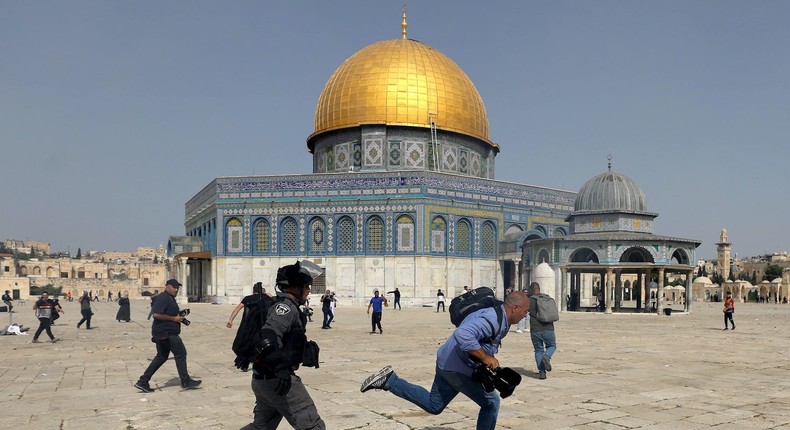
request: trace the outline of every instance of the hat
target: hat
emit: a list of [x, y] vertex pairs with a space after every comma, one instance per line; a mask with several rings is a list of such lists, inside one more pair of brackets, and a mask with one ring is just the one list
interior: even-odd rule
[[177, 288], [181, 286], [183, 284], [179, 283], [176, 279], [171, 279], [167, 281], [165, 285], [168, 286], [172, 286]]

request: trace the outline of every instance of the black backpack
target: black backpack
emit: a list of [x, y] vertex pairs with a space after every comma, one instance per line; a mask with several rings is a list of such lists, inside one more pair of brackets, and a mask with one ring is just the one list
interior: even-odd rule
[[232, 345], [232, 350], [236, 354], [235, 365], [238, 368], [246, 371], [250, 363], [254, 361], [257, 354], [257, 348], [261, 341], [260, 330], [263, 326], [266, 320], [268, 311], [271, 306], [278, 301], [277, 299], [266, 295], [261, 295], [258, 301], [250, 307], [246, 308]]
[[484, 340], [490, 343], [494, 340], [504, 317], [502, 313], [501, 305], [504, 303], [497, 299], [492, 289], [487, 287], [478, 287], [452, 299], [449, 308], [451, 322], [458, 327], [467, 316], [476, 311], [491, 307], [495, 309], [497, 316], [497, 324], [496, 328], [491, 321], [486, 320], [491, 327], [493, 335], [491, 338]]

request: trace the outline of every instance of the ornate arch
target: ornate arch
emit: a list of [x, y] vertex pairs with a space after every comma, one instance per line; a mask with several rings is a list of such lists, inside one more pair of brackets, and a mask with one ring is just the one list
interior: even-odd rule
[[480, 243], [480, 251], [482, 255], [491, 256], [496, 255], [496, 245], [497, 241], [496, 228], [493, 222], [489, 221], [485, 221], [481, 226]]
[[308, 225], [308, 230], [307, 234], [308, 238], [308, 253], [312, 255], [320, 254], [324, 254], [326, 250], [326, 224], [322, 217], [316, 216], [311, 218]]
[[243, 251], [243, 225], [240, 219], [235, 217], [232, 217], [226, 221], [225, 225], [226, 235], [226, 253], [239, 253]]
[[256, 220], [253, 225], [254, 231], [253, 237], [254, 239], [254, 244], [253, 248], [255, 253], [268, 253], [271, 249], [271, 229], [269, 221], [265, 218], [261, 217]]
[[446, 243], [447, 227], [447, 223], [444, 217], [438, 215], [433, 217], [430, 227], [430, 250], [434, 253], [441, 253], [443, 254], [447, 252]]
[[647, 248], [640, 246], [630, 246], [632, 247], [625, 248], [615, 254], [615, 259], [616, 257], [620, 263], [639, 263], [644, 262], [655, 263], [656, 259], [655, 255]]
[[554, 237], [563, 237], [568, 235], [567, 230], [563, 227], [557, 227], [554, 231]]
[[457, 255], [468, 256], [472, 256], [473, 244], [473, 231], [472, 224], [468, 218], [461, 218], [456, 222], [455, 233], [455, 242], [454, 250]]
[[670, 260], [676, 259], [679, 264], [690, 265], [690, 258], [688, 254], [685, 249], [681, 248], [677, 248], [670, 253]]
[[280, 247], [280, 252], [284, 254], [295, 254], [298, 252], [299, 244], [299, 225], [295, 218], [290, 216], [287, 216], [282, 219], [279, 230]]
[[347, 216], [341, 216], [337, 221], [335, 230], [336, 232], [336, 249], [338, 254], [344, 255], [353, 254], [354, 252], [356, 241], [356, 227], [352, 217], [345, 215]]
[[592, 249], [588, 247], [579, 247], [572, 251], [569, 257], [569, 262], [576, 263], [594, 263], [598, 264], [600, 262], [600, 258], [598, 254]]
[[386, 237], [384, 220], [379, 215], [372, 215], [366, 220], [365, 237], [365, 243], [366, 253], [379, 254], [384, 253], [385, 237]]
[[549, 263], [551, 262], [551, 254], [547, 248], [540, 248], [537, 253], [537, 255], [536, 262], [539, 264], [544, 262]]
[[399, 252], [412, 252], [415, 248], [414, 240], [415, 226], [414, 218], [409, 215], [404, 214], [397, 217], [395, 222], [396, 226], [395, 232], [396, 238], [396, 250]]
[[510, 224], [506, 227], [505, 232], [505, 236], [506, 236], [513, 233], [522, 232], [523, 230], [522, 226], [517, 224]]

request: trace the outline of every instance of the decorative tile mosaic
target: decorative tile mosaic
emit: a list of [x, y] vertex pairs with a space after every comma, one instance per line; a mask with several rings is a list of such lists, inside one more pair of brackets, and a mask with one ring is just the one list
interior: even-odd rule
[[335, 150], [334, 171], [343, 171], [348, 170], [351, 162], [350, 156], [350, 143], [343, 143], [341, 144], [335, 145], [334, 150]]
[[425, 144], [421, 142], [407, 142], [404, 142], [406, 146], [405, 153], [405, 167], [410, 168], [424, 169], [426, 166]]
[[441, 151], [441, 156], [442, 164], [441, 171], [458, 172], [458, 148], [453, 146], [447, 145], [442, 145], [440, 149]]
[[356, 167], [361, 167], [362, 163], [362, 154], [361, 143], [356, 141], [352, 143], [353, 148], [352, 152], [353, 160], [353, 166]]
[[401, 141], [389, 141], [389, 147], [388, 166], [401, 166]]
[[383, 140], [381, 139], [368, 139], [364, 141], [364, 166], [383, 166], [383, 155], [384, 157]]
[[464, 174], [468, 173], [468, 163], [469, 165], [468, 156], [468, 150], [464, 149], [459, 149], [459, 161], [458, 159], [459, 172]]

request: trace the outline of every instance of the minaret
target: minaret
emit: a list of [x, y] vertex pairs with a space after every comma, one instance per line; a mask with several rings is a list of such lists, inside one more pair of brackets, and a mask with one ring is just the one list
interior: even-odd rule
[[727, 280], [730, 274], [730, 252], [731, 246], [728, 240], [727, 232], [726, 228], [722, 228], [720, 238], [720, 242], [716, 244], [718, 257], [717, 264], [721, 276], [726, 280]]

